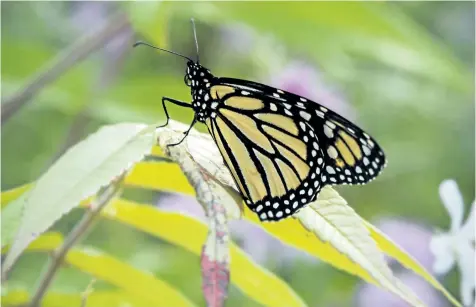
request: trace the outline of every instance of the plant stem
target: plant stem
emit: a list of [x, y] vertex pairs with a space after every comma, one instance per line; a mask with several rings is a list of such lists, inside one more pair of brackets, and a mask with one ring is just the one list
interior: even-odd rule
[[64, 241], [62, 245], [55, 250], [52, 255], [48, 266], [44, 274], [40, 278], [38, 286], [32, 299], [28, 307], [38, 307], [47, 290], [51, 284], [67, 253], [77, 241], [81, 238], [100, 212], [120, 190], [122, 181], [124, 174], [122, 175], [102, 191], [91, 204], [90, 210], [87, 211], [82, 218], [70, 233]]
[[47, 64], [39, 70], [23, 88], [6, 99], [2, 102], [1, 123], [2, 125], [10, 118], [34, 96], [42, 89], [49, 84], [54, 81], [60, 76], [76, 64], [80, 62], [96, 50], [101, 47], [122, 30], [126, 28], [128, 24], [127, 19], [124, 15], [119, 13], [108, 21], [102, 29], [96, 30], [74, 43], [61, 52]]

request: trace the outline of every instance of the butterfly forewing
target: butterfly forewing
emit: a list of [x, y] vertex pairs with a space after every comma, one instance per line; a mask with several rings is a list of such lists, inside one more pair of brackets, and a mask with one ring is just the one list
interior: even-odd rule
[[216, 111], [216, 116], [206, 121], [207, 125], [221, 152], [228, 167], [249, 207], [259, 215], [262, 220], [278, 220], [294, 213], [307, 203], [315, 198], [321, 188], [320, 179], [321, 169], [323, 165], [324, 157], [319, 148], [316, 134], [312, 133], [312, 129], [303, 129], [304, 126], [300, 120], [286, 114], [284, 105], [274, 98], [258, 95], [254, 92], [243, 90], [238, 87], [234, 87], [232, 92], [229, 87], [220, 86], [220, 88], [212, 87], [211, 90], [217, 92], [216, 97], [220, 97], [220, 92], [226, 92], [222, 97]]

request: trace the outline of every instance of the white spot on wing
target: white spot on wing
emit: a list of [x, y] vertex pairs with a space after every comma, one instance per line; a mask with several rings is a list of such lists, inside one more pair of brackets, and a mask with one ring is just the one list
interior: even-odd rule
[[326, 125], [324, 125], [324, 131], [325, 135], [329, 138], [333, 138], [334, 136], [332, 129], [330, 128]]
[[309, 121], [311, 119], [311, 115], [308, 113], [304, 111], [300, 111], [299, 113], [301, 117], [307, 121]]
[[331, 145], [331, 146], [328, 147], [327, 152], [330, 157], [334, 159], [336, 159], [338, 155], [338, 153], [335, 147]]
[[364, 154], [368, 156], [368, 155], [372, 154], [371, 153], [370, 149], [366, 146], [363, 145], [362, 147]]
[[317, 117], [318, 116], [322, 118], [324, 118], [324, 113], [320, 111], [316, 110]]
[[326, 125], [330, 127], [331, 129], [335, 129], [336, 127], [336, 126], [333, 122], [329, 121], [326, 121]]

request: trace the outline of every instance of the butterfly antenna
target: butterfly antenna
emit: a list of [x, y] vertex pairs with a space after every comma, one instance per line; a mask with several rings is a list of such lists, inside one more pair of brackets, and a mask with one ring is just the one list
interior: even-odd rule
[[199, 49], [198, 42], [197, 38], [196, 29], [194, 18], [191, 18], [191, 20], [193, 31], [195, 43], [196, 49], [196, 55], [197, 61], [195, 62], [199, 63]]
[[178, 53], [168, 50], [157, 47], [141, 41], [137, 41], [133, 46], [134, 47], [136, 47], [140, 45], [144, 45], [152, 48], [167, 52], [181, 57], [193, 62], [193, 60], [188, 57]]

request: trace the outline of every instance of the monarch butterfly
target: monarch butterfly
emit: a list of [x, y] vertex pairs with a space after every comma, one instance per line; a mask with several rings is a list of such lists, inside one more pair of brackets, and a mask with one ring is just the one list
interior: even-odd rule
[[386, 158], [381, 148], [374, 139], [354, 124], [332, 111], [309, 99], [262, 84], [246, 80], [217, 77], [199, 63], [198, 48], [195, 26], [192, 20], [197, 56], [195, 61], [186, 56], [138, 41], [134, 46], [144, 45], [174, 54], [188, 60], [184, 83], [191, 88], [192, 104], [166, 97], [162, 97], [162, 103], [167, 120], [164, 126], [168, 125], [169, 117], [166, 107], [166, 102], [193, 109], [195, 113], [192, 123], [181, 141], [170, 146], [178, 145], [183, 141], [197, 121], [205, 124], [219, 149], [224, 161], [248, 207], [258, 215], [261, 221], [277, 221], [292, 215], [309, 203], [315, 200], [324, 185], [355, 184], [364, 184], [374, 179], [386, 165]]

